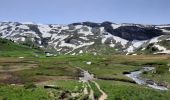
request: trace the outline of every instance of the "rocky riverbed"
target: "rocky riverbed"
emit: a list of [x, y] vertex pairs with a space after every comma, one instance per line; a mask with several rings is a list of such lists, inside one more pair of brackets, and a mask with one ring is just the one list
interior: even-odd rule
[[142, 73], [145, 72], [151, 71], [155, 69], [154, 67], [143, 67], [142, 69], [137, 71], [131, 72], [128, 74], [126, 74], [124, 75], [130, 78], [136, 82], [136, 83], [141, 85], [145, 85], [152, 88], [160, 90], [167, 90], [169, 89], [165, 86], [163, 86], [157, 83], [152, 80], [143, 78], [141, 76]]

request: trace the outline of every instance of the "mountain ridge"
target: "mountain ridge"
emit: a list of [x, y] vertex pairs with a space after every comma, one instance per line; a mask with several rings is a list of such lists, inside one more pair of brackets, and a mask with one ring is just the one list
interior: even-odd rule
[[31, 43], [47, 51], [51, 51], [56, 53], [59, 54], [73, 54], [71, 55], [78, 54], [86, 53], [101, 54], [107, 53], [120, 54], [136, 54], [136, 51], [138, 54], [145, 53], [143, 49], [148, 47], [148, 45], [153, 44], [149, 49], [152, 48], [157, 48], [156, 51], [152, 52], [152, 50], [150, 53], [154, 54], [169, 50], [169, 49], [165, 47], [160, 45], [159, 42], [164, 41], [169, 43], [170, 25], [166, 24], [167, 25], [147, 25], [128, 23], [118, 24], [106, 21], [106, 22], [99, 23], [89, 22], [84, 22], [74, 23], [66, 25], [52, 24], [39, 24], [29, 23], [25, 24], [18, 22], [0, 22], [0, 37], [3, 38], [13, 40], [14, 42], [21, 43]]

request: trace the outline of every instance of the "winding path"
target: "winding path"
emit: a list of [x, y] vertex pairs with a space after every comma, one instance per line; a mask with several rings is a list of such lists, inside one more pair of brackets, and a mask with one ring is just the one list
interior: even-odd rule
[[[101, 89], [99, 84], [93, 80], [95, 79], [93, 74], [90, 74], [89, 72], [82, 69], [81, 68], [83, 77], [81, 77], [79, 78], [81, 82], [85, 83], [83, 84], [87, 83], [87, 85], [90, 89], [90, 92], [89, 97], [91, 100], [95, 100], [94, 97], [94, 92], [89, 83], [89, 81], [93, 82], [98, 89], [102, 94], [98, 99], [99, 100], [106, 100], [107, 98], [107, 94]], [[87, 88], [87, 87], [86, 86], [86, 88]]]
[[98, 89], [102, 94], [99, 98], [99, 100], [106, 100], [107, 98], [107, 94], [102, 90], [101, 89], [99, 85], [99, 84], [94, 81], [92, 81], [96, 86]]

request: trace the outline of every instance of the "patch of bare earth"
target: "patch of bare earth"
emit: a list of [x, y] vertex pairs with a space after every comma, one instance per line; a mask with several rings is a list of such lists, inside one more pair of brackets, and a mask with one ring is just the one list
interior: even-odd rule
[[37, 85], [43, 85], [54, 84], [52, 83], [58, 80], [75, 80], [75, 78], [67, 76], [36, 76], [36, 80], [37, 79], [35, 83]]

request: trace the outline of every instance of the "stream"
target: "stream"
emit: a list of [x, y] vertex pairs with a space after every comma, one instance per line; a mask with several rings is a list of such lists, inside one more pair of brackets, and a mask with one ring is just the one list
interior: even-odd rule
[[142, 78], [140, 75], [141, 74], [144, 72], [146, 72], [151, 71], [155, 69], [154, 67], [143, 67], [141, 70], [132, 72], [130, 74], [126, 74], [124, 75], [130, 78], [136, 82], [138, 84], [143, 85], [147, 85], [149, 87], [160, 90], [167, 90], [169, 89], [164, 86], [160, 86], [154, 82], [154, 81]]

